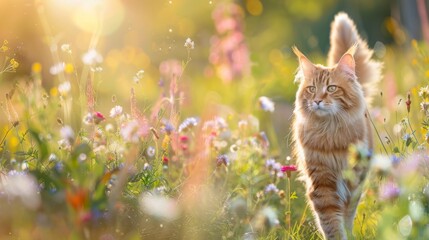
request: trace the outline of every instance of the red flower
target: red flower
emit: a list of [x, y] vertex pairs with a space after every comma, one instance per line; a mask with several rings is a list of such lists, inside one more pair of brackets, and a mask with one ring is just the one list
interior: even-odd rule
[[167, 165], [168, 165], [169, 160], [168, 157], [164, 156], [163, 155], [162, 161], [164, 166]]
[[282, 166], [281, 169], [282, 172], [288, 172], [297, 171], [297, 167], [294, 165], [284, 165], [286, 166]]
[[105, 118], [103, 114], [99, 112], [94, 112], [93, 115], [93, 119], [95, 124], [99, 124], [101, 121], [105, 120]]

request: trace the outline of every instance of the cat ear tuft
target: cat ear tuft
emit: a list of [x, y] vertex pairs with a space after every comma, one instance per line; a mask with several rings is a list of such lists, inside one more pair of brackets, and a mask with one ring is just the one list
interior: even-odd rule
[[355, 44], [351, 47], [350, 47], [348, 51], [342, 56], [337, 65], [337, 69], [338, 68], [347, 73], [353, 75], [355, 75], [355, 61], [353, 56], [355, 53], [357, 49], [357, 44]]
[[303, 53], [299, 51], [297, 47], [293, 46], [292, 49], [296, 56], [298, 57], [300, 65], [301, 74], [306, 78], [311, 78], [312, 75], [315, 69], [315, 67], [313, 63], [309, 60], [308, 59]]

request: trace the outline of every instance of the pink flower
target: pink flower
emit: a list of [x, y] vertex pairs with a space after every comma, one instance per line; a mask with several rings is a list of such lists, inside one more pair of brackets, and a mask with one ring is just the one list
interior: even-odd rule
[[282, 166], [281, 169], [282, 172], [288, 172], [297, 171], [297, 167], [294, 165], [284, 165], [286, 166]]

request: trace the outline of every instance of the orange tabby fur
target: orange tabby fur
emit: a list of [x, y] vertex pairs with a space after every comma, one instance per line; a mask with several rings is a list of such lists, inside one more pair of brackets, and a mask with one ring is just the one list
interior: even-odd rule
[[348, 162], [349, 148], [351, 144], [361, 144], [372, 150], [372, 135], [369, 121], [366, 117], [367, 108], [370, 104], [374, 86], [380, 78], [381, 63], [371, 60], [372, 52], [359, 36], [352, 20], [344, 13], [338, 13], [331, 26], [331, 47], [328, 59], [328, 66], [314, 65], [296, 48], [292, 48], [299, 59], [300, 65], [295, 79], [300, 84], [296, 96], [293, 128], [294, 132], [295, 152], [299, 169], [306, 186], [307, 196], [318, 226], [326, 239], [347, 239], [347, 232], [351, 232], [356, 209], [360, 199], [362, 180], [366, 176], [367, 169], [353, 168], [357, 176], [358, 182], [353, 182], [343, 177], [344, 171], [352, 168]]

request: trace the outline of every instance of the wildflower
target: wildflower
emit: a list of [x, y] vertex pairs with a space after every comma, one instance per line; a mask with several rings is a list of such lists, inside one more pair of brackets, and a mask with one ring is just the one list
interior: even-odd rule
[[274, 193], [277, 193], [279, 190], [275, 184], [272, 183], [268, 185], [265, 187], [265, 193], [272, 193], [270, 192]]
[[38, 62], [36, 62], [32, 64], [32, 72], [37, 74], [41, 72], [42, 68], [42, 65]]
[[248, 125], [248, 122], [245, 120], [241, 120], [238, 122], [238, 126], [240, 130], [244, 130]]
[[185, 131], [191, 128], [196, 126], [198, 124], [199, 120], [197, 118], [191, 117], [186, 119], [179, 125], [179, 127], [178, 131], [180, 132]]
[[401, 192], [399, 187], [395, 182], [391, 181], [387, 181], [387, 182], [380, 186], [379, 193], [379, 195], [380, 199], [385, 201], [388, 200], [392, 200], [396, 198], [400, 195], [400, 191]]
[[74, 140], [75, 137], [73, 129], [70, 126], [66, 125], [65, 126], [61, 128], [60, 133], [61, 137], [66, 140], [67, 140], [70, 145]]
[[113, 125], [109, 123], [110, 124], [106, 124], [105, 128], [106, 132], [114, 132], [115, 129]]
[[9, 65], [13, 72], [18, 68], [19, 64], [14, 58], [10, 59], [9, 64]]
[[392, 162], [388, 156], [382, 155], [375, 155], [373, 159], [372, 160], [371, 165], [372, 163], [372, 168], [377, 169], [383, 171], [388, 171], [392, 166]]
[[174, 131], [174, 126], [169, 122], [165, 122], [164, 124], [164, 128], [163, 128], [165, 132], [169, 135]]
[[87, 113], [89, 114], [85, 115], [83, 121], [85, 125], [89, 125], [93, 123], [93, 115], [91, 113]]
[[397, 166], [400, 162], [401, 159], [399, 159], [401, 158], [395, 155], [392, 155], [391, 158], [392, 164], [393, 166]]
[[167, 166], [168, 165], [169, 159], [168, 157], [164, 155], [162, 158], [162, 162], [164, 166]]
[[3, 52], [4, 52], [8, 51], [9, 47], [7, 46], [8, 42], [7, 40], [4, 40], [2, 46], [0, 47], [0, 51]]
[[133, 80], [135, 83], [139, 83], [139, 81], [143, 78], [144, 74], [144, 70], [139, 70], [133, 78]]
[[193, 41], [189, 38], [187, 38], [184, 45], [187, 49], [194, 49], [194, 41]]
[[67, 63], [64, 68], [64, 72], [68, 74], [72, 74], [74, 72], [74, 68], [73, 64], [69, 63]]
[[63, 62], [61, 62], [56, 64], [52, 66], [51, 65], [49, 72], [53, 75], [57, 75], [62, 72], [63, 72], [65, 68], [65, 63]]
[[148, 134], [148, 130], [147, 125], [136, 120], [132, 120], [121, 127], [120, 133], [124, 140], [128, 142], [132, 142], [137, 143], [141, 137], [143, 137]]
[[48, 158], [48, 160], [53, 162], [58, 160], [58, 158], [55, 153], [51, 153]]
[[260, 132], [258, 135], [259, 140], [261, 141], [263, 146], [266, 147], [270, 146], [269, 145], [269, 141], [267, 136], [265, 132], [261, 131], [263, 132]]
[[61, 49], [63, 52], [70, 53], [68, 54], [72, 53], [70, 48], [70, 44], [63, 44], [61, 45]]
[[428, 114], [429, 106], [429, 101], [427, 100], [423, 100], [420, 104], [421, 109], [426, 115]]
[[94, 49], [91, 49], [82, 56], [82, 60], [85, 65], [93, 65], [99, 63], [101, 63], [103, 61], [103, 57]]
[[267, 159], [265, 165], [269, 170], [273, 169], [275, 164], [276, 164], [276, 163], [275, 159], [271, 158], [269, 159]]
[[39, 193], [39, 188], [36, 179], [30, 175], [24, 172], [13, 170], [8, 173], [8, 174], [1, 178], [0, 185], [0, 193], [6, 194], [11, 200], [15, 199], [19, 199], [24, 205], [26, 207], [30, 209], [35, 210], [40, 206], [41, 202], [41, 198]]
[[146, 162], [143, 167], [143, 170], [150, 170], [151, 168], [150, 164]]
[[151, 146], [149, 146], [146, 151], [147, 156], [151, 158], [154, 157], [155, 153], [155, 148]]
[[410, 112], [411, 98], [410, 92], [408, 92], [407, 97], [406, 105], [407, 109], [408, 114]]
[[99, 112], [94, 112], [93, 115], [93, 120], [95, 124], [99, 124], [101, 121], [105, 120], [105, 118], [103, 114]]
[[419, 98], [420, 97], [424, 99], [429, 99], [429, 87], [427, 84], [427, 86], [420, 88], [419, 94]]
[[82, 162], [86, 160], [87, 159], [87, 155], [85, 153], [81, 153], [80, 155], [79, 153], [78, 159], [81, 163]]
[[291, 172], [296, 171], [297, 171], [297, 167], [294, 165], [286, 165], [281, 167], [281, 172], [286, 173], [288, 178], [292, 177], [291, 176]]
[[114, 118], [122, 114], [123, 109], [122, 106], [116, 105], [118, 106], [113, 107], [110, 111], [110, 117], [113, 118]]
[[272, 100], [267, 97], [263, 96], [262, 96], [260, 97], [259, 98], [259, 104], [262, 110], [268, 112], [274, 112], [275, 108], [274, 103]]
[[230, 162], [230, 161], [227, 155], [221, 154], [223, 155], [219, 155], [217, 158], [217, 167], [223, 166], [221, 165], [228, 166]]
[[170, 221], [176, 220], [180, 213], [178, 204], [176, 200], [168, 198], [154, 194], [144, 193], [139, 202], [141, 207], [144, 212], [152, 216], [163, 220]]
[[69, 93], [71, 89], [71, 85], [69, 81], [66, 81], [62, 83], [57, 87], [59, 88], [57, 88], [59, 93], [63, 96], [65, 96]]

